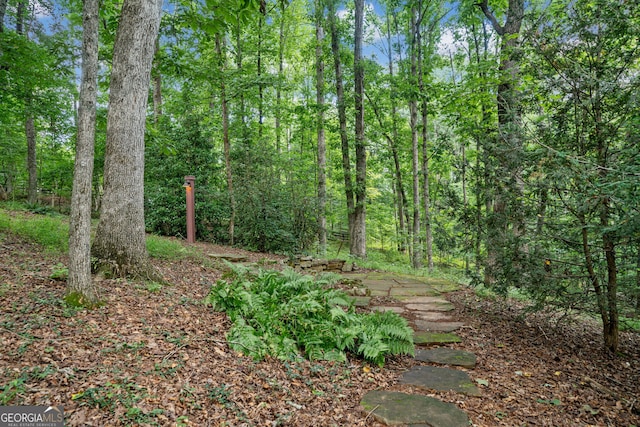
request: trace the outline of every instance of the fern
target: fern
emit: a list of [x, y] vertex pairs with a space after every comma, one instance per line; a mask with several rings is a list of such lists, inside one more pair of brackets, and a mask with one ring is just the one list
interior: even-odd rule
[[302, 352], [310, 360], [346, 361], [346, 351], [370, 361], [382, 365], [388, 355], [413, 354], [413, 332], [408, 326], [406, 320], [394, 313], [357, 314], [351, 301], [342, 291], [324, 287], [336, 280], [337, 275], [324, 275], [317, 280], [310, 276], [301, 275], [291, 270], [253, 272], [243, 267], [230, 266], [225, 279], [216, 283], [205, 300], [213, 309], [227, 312], [233, 324], [227, 336], [231, 348], [259, 360], [269, 355], [282, 359], [292, 359]]
[[231, 348], [243, 354], [249, 355], [258, 360], [262, 359], [267, 353], [263, 341], [260, 336], [256, 335], [255, 329], [247, 324], [241, 317], [234, 322], [234, 324], [227, 334], [227, 340]]
[[365, 335], [362, 343], [358, 348], [357, 353], [361, 355], [366, 359], [381, 366], [384, 364], [385, 356], [390, 350], [389, 346], [383, 342], [379, 336], [374, 336], [370, 337]]

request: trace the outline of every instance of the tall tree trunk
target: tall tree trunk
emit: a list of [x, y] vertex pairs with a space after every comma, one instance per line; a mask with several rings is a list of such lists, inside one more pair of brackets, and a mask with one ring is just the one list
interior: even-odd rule
[[362, 52], [364, 13], [364, 0], [355, 0], [354, 60], [355, 129], [356, 175], [354, 225], [350, 248], [351, 255], [360, 258], [366, 258], [366, 156], [365, 133], [364, 96], [364, 61], [362, 57]]
[[607, 268], [606, 296], [607, 302], [606, 311], [607, 321], [603, 323], [604, 347], [612, 353], [617, 351], [619, 344], [619, 315], [617, 303], [617, 266], [615, 248], [615, 241], [612, 232], [607, 230], [610, 225], [610, 202], [608, 197], [604, 197], [602, 204], [600, 216], [602, 226], [604, 230], [602, 237], [602, 242]]
[[[392, 88], [390, 96], [392, 120], [392, 138], [388, 138], [394, 164], [395, 189], [397, 202], [397, 213], [399, 225], [398, 251], [404, 253], [406, 250], [407, 241], [406, 243], [408, 215], [407, 207], [408, 203], [404, 188], [400, 163], [398, 154], [397, 143], [399, 139], [398, 132], [398, 124], [397, 103], [395, 91], [393, 47], [391, 39], [391, 16], [387, 15], [386, 30], [387, 28], [387, 46], [389, 53], [388, 64]], [[378, 117], [381, 126], [382, 128], [382, 119]]]
[[91, 250], [90, 246], [92, 201], [92, 182], [94, 163], [94, 154], [96, 111], [98, 66], [99, 0], [84, 0], [83, 9], [82, 81], [81, 81], [74, 176], [70, 212], [69, 237], [69, 271], [67, 285], [67, 292], [70, 296], [74, 295], [82, 305], [94, 306], [100, 299], [98, 286], [91, 279]]
[[355, 208], [354, 193], [350, 159], [347, 129], [346, 108], [344, 96], [344, 88], [342, 66], [340, 56], [339, 38], [338, 29], [335, 21], [337, 12], [335, 0], [331, 0], [329, 3], [328, 17], [331, 34], [331, 44], [335, 73], [337, 102], [339, 125], [339, 132], [341, 140], [342, 163], [345, 186], [345, 195], [348, 215], [349, 237], [351, 242], [354, 231], [355, 223], [354, 216]]
[[[619, 315], [617, 301], [617, 291], [618, 285], [617, 280], [616, 241], [614, 233], [611, 229], [611, 198], [609, 194], [602, 194], [599, 210], [600, 223], [602, 236], [602, 248], [605, 256], [607, 273], [606, 280], [606, 322], [603, 317], [604, 347], [612, 353], [617, 351], [619, 344]], [[603, 127], [604, 120], [600, 84], [596, 79], [591, 105], [595, 126], [593, 138], [597, 144], [598, 175], [601, 183], [606, 183], [610, 168], [609, 156], [610, 148], [605, 137]], [[600, 70], [596, 70], [596, 76], [600, 74]]]
[[[35, 121], [32, 109], [33, 108], [30, 90], [25, 99], [25, 122], [24, 122], [27, 147], [27, 161], [28, 183], [27, 202], [31, 205], [36, 204], [38, 200], [37, 193], [37, 167], [36, 150], [37, 146], [36, 137]], [[16, 33], [24, 36], [28, 38], [28, 34], [24, 31], [24, 24], [26, 9], [29, 1], [19, 0], [16, 11]]]
[[99, 222], [93, 247], [93, 254], [98, 260], [99, 267], [119, 276], [136, 276], [157, 278], [157, 274], [149, 263], [146, 249], [144, 211], [144, 140], [151, 69], [155, 43], [160, 23], [162, 0], [124, 0], [114, 45], [113, 62], [110, 85], [109, 107], [107, 117], [106, 145], [104, 171], [104, 193]]
[[[404, 226], [405, 222], [403, 219], [403, 215], [408, 215], [406, 211], [407, 200], [405, 192], [403, 187], [401, 171], [397, 147], [392, 137], [388, 133], [383, 130], [382, 132], [389, 145], [393, 158], [395, 171], [394, 180], [397, 193], [397, 197], [398, 209], [397, 214], [400, 218], [399, 219], [402, 226], [400, 230], [405, 231]], [[374, 102], [371, 101], [367, 95], [381, 129], [384, 129], [384, 124], [381, 112]], [[406, 248], [401, 240], [397, 250], [404, 252]]]
[[[475, 270], [479, 274], [482, 266], [494, 265], [497, 254], [495, 248], [486, 247], [487, 259], [483, 261], [482, 242], [488, 243], [487, 228], [483, 219], [483, 211], [488, 214], [492, 210], [493, 196], [488, 190], [491, 185], [489, 174], [491, 164], [488, 153], [493, 126], [488, 106], [483, 102], [480, 108], [480, 117], [476, 124], [475, 135], [476, 149], [478, 154], [476, 158], [476, 184], [475, 188], [476, 202], [476, 214], [475, 218], [476, 228], [474, 245], [475, 259]], [[476, 27], [472, 24], [473, 46], [474, 59], [471, 47], [469, 50], [469, 62], [475, 61], [478, 69], [482, 70], [482, 61], [487, 61], [489, 49], [489, 36], [485, 22], [482, 21], [482, 44], [477, 35]], [[489, 269], [485, 267], [484, 276], [485, 284], [490, 285], [495, 280]], [[479, 71], [478, 76], [481, 80], [487, 80], [485, 71]]]
[[325, 105], [324, 88], [324, 71], [323, 50], [324, 36], [322, 22], [324, 13], [323, 12], [322, 0], [315, 0], [316, 16], [316, 81], [317, 127], [317, 141], [318, 185], [318, 231], [319, 251], [322, 255], [326, 254], [327, 238], [326, 213], [326, 152], [324, 114]]
[[16, 33], [24, 36], [24, 18], [26, 6], [26, 2], [29, 0], [19, 0], [16, 9]]
[[[234, 246], [235, 242], [234, 234], [236, 210], [236, 205], [231, 164], [229, 129], [229, 121], [228, 102], [226, 92], [225, 80], [224, 75], [220, 79], [220, 92], [222, 112], [223, 142], [223, 147], [225, 162], [225, 166], [227, 185], [227, 189], [229, 196], [230, 214], [228, 230], [229, 238], [229, 243]], [[226, 69], [226, 63], [225, 54], [223, 50], [223, 38], [220, 34], [216, 34], [215, 45], [216, 43], [216, 52], [218, 56], [220, 74], [223, 74]]]
[[[412, 146], [413, 210], [412, 243], [412, 267], [417, 269], [422, 267], [422, 252], [420, 242], [420, 199], [419, 176], [418, 110], [416, 97], [414, 94], [410, 100], [410, 123]], [[419, 41], [419, 24], [417, 16], [418, 11], [414, 6], [411, 10], [411, 34], [410, 57], [410, 66], [411, 78], [413, 82], [417, 83], [418, 79], [418, 51], [420, 50]]]
[[[524, 224], [522, 200], [523, 187], [522, 166], [522, 150], [520, 93], [518, 88], [519, 82], [519, 35], [524, 15], [524, 0], [509, 0], [505, 24], [501, 25], [488, 7], [488, 0], [477, 3], [500, 37], [500, 63], [499, 68], [501, 75], [497, 90], [498, 130], [498, 141], [491, 145], [490, 154], [496, 164], [495, 170], [497, 174], [496, 183], [505, 183], [495, 187], [495, 194], [488, 233], [487, 246], [488, 251], [485, 281], [493, 282], [499, 256], [495, 250], [511, 246], [512, 254], [504, 254], [514, 258], [514, 270], [522, 270], [523, 266], [517, 264], [518, 254], [523, 250], [520, 243], [524, 233]], [[526, 276], [522, 274], [509, 278], [510, 281], [518, 281]]]
[[[424, 210], [425, 249], [427, 260], [427, 265], [430, 272], [434, 268], [432, 244], [433, 242], [431, 220], [429, 184], [429, 167], [428, 144], [428, 107], [426, 98], [427, 96], [424, 81], [423, 61], [424, 63], [421, 24], [419, 22], [417, 26], [418, 68], [418, 85], [421, 97], [422, 97], [421, 108], [422, 127], [421, 131], [422, 149], [422, 176], [423, 180], [422, 199]], [[422, 7], [421, 2], [419, 2], [420, 8]]]
[[423, 192], [424, 220], [425, 242], [425, 248], [428, 268], [431, 272], [434, 268], [433, 253], [433, 245], [432, 224], [430, 200], [429, 162], [428, 147], [428, 115], [426, 101], [423, 101], [422, 106], [422, 121], [423, 125], [422, 132], [422, 160]]

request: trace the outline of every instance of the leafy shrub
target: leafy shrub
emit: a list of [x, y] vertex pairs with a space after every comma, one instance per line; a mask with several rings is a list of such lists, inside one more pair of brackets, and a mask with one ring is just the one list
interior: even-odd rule
[[387, 355], [414, 354], [413, 331], [409, 328], [405, 319], [392, 312], [365, 314], [356, 313], [351, 300], [343, 291], [329, 288], [331, 277], [326, 275], [317, 279], [287, 270], [283, 272], [264, 270], [254, 273], [242, 267], [232, 265], [228, 280], [220, 280], [213, 286], [206, 300], [214, 309], [226, 312], [234, 324], [226, 336], [231, 348], [259, 360], [269, 355], [285, 360], [297, 357], [300, 351], [311, 360], [345, 361], [347, 351], [382, 366]]

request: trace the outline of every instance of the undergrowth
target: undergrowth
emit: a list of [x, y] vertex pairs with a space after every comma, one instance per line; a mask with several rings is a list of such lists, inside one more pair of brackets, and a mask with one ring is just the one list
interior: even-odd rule
[[[16, 211], [8, 211], [0, 207], [0, 232], [10, 232], [41, 245], [50, 253], [57, 254], [63, 254], [68, 251], [69, 229], [68, 217], [57, 214], [50, 214], [46, 213], [35, 215], [28, 215], [26, 210]], [[177, 260], [196, 255], [196, 251], [191, 248], [186, 248], [179, 240], [153, 235], [147, 235], [146, 242], [148, 254], [153, 258], [168, 260]], [[30, 212], [40, 213], [36, 209]]]
[[40, 215], [26, 215], [22, 213], [17, 213], [11, 214], [8, 212], [0, 209], [0, 231], [8, 231], [40, 244], [50, 253], [65, 253], [68, 249], [68, 236], [69, 232], [68, 223], [58, 216]]
[[268, 355], [284, 360], [298, 358], [301, 351], [309, 360], [345, 361], [348, 352], [382, 366], [388, 355], [414, 354], [413, 333], [405, 319], [392, 312], [361, 314], [355, 312], [352, 301], [344, 292], [329, 287], [334, 277], [324, 276], [316, 279], [288, 270], [282, 272], [263, 270], [253, 273], [243, 266], [230, 266], [231, 272], [225, 280], [220, 280], [213, 286], [206, 300], [215, 310], [225, 311], [234, 324], [226, 336], [231, 348], [259, 360]]

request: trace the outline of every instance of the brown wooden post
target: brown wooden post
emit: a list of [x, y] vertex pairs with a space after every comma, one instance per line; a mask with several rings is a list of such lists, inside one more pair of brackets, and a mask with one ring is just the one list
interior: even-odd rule
[[186, 215], [187, 237], [187, 243], [195, 243], [195, 203], [194, 198], [195, 176], [185, 176], [184, 179], [185, 180], [184, 185], [186, 192]]

